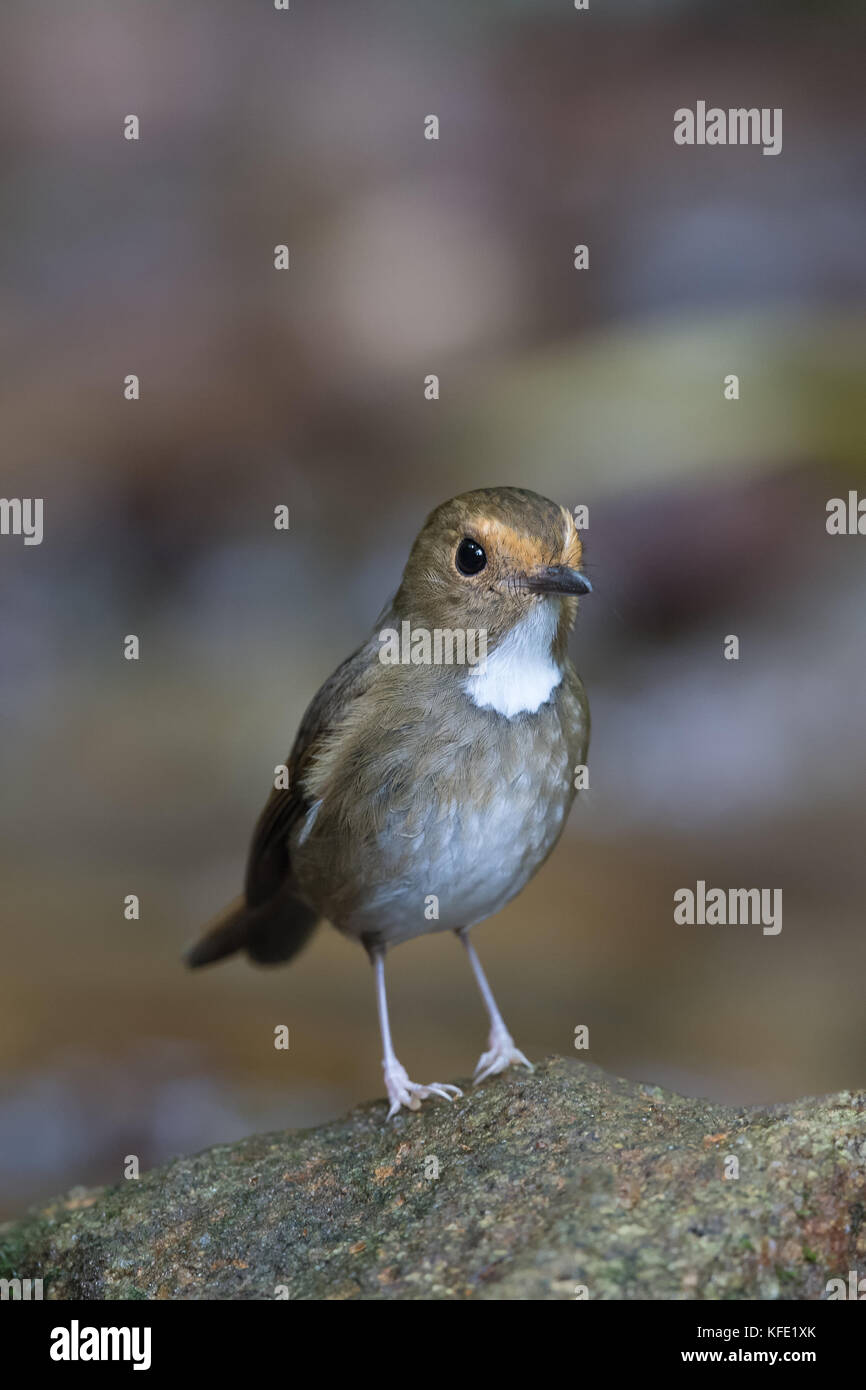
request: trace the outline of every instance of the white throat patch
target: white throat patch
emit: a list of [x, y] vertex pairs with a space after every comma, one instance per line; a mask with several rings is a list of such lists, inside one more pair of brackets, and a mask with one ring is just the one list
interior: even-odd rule
[[558, 600], [547, 599], [534, 605], [533, 609], [511, 629], [484, 661], [470, 671], [464, 682], [464, 688], [475, 705], [481, 708], [490, 708], [509, 718], [524, 712], [533, 713], [548, 700], [553, 691], [562, 682], [563, 671], [552, 655], [552, 646], [560, 616], [560, 604]]

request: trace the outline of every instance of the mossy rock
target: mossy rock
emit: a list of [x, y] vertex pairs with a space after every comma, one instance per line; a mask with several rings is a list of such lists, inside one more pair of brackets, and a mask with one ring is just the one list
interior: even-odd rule
[[48, 1299], [576, 1299], [820, 1299], [828, 1282], [866, 1264], [866, 1093], [846, 1093], [764, 1109], [731, 1109], [618, 1079], [577, 1061], [555, 1058], [534, 1072], [492, 1079], [452, 1105], [432, 1100], [386, 1124], [384, 1101], [373, 1102], [315, 1130], [257, 1136], [173, 1162], [113, 1188], [76, 1191], [0, 1228], [0, 1277], [41, 1278]]

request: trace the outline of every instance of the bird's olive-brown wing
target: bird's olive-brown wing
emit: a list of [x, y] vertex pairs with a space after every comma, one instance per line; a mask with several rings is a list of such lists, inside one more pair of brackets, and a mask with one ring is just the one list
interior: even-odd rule
[[303, 792], [304, 772], [320, 745], [333, 731], [344, 715], [347, 707], [363, 690], [369, 665], [368, 644], [365, 643], [338, 667], [313, 698], [303, 717], [287, 762], [289, 786], [272, 791], [255, 827], [247, 863], [245, 882], [245, 897], [249, 906], [254, 907], [270, 899], [282, 886], [291, 870], [288, 843], [293, 827], [310, 809], [310, 798]]

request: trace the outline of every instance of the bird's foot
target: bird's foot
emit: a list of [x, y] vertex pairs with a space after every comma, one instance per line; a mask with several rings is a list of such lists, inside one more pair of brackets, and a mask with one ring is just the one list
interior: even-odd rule
[[473, 1080], [476, 1085], [489, 1076], [501, 1073], [514, 1063], [525, 1066], [530, 1072], [534, 1072], [534, 1066], [520, 1050], [516, 1048], [513, 1040], [507, 1030], [493, 1028], [488, 1039], [489, 1050], [483, 1053], [477, 1064]]
[[433, 1094], [450, 1101], [464, 1093], [457, 1087], [446, 1083], [431, 1083], [423, 1085], [411, 1081], [404, 1067], [396, 1059], [392, 1064], [383, 1063], [385, 1080], [390, 1106], [387, 1119], [397, 1114], [402, 1106], [414, 1111], [419, 1110], [422, 1101]]

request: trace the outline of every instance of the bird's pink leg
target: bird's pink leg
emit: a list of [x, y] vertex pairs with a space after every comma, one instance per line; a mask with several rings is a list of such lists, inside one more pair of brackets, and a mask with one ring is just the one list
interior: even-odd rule
[[422, 1100], [434, 1094], [450, 1101], [463, 1094], [459, 1087], [444, 1083], [430, 1083], [422, 1086], [410, 1080], [406, 1071], [396, 1056], [392, 1043], [388, 1013], [384, 967], [384, 951], [373, 953], [379, 1021], [384, 1053], [383, 1060], [384, 1077], [390, 1104], [388, 1119], [392, 1117], [404, 1106], [411, 1110], [418, 1110]]
[[468, 930], [459, 930], [457, 934], [465, 947], [490, 1021], [490, 1032], [488, 1040], [488, 1050], [482, 1054], [476, 1067], [474, 1078], [475, 1085], [489, 1076], [502, 1072], [513, 1063], [526, 1066], [531, 1073], [535, 1069], [522, 1052], [517, 1049], [501, 1015], [477, 955], [470, 941]]

